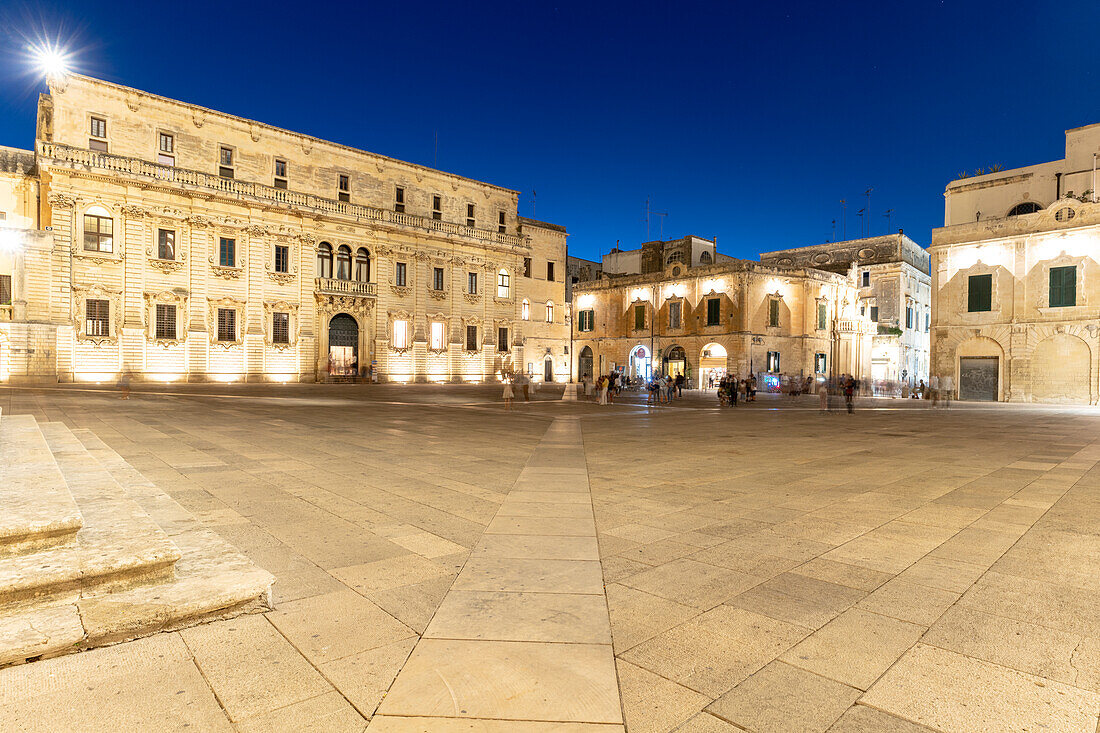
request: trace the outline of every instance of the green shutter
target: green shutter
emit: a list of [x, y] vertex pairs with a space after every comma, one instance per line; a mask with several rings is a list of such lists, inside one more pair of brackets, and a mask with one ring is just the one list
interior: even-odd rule
[[643, 305], [635, 306], [635, 322], [634, 326], [635, 330], [642, 330], [645, 326], [645, 309]]
[[968, 282], [968, 312], [983, 312], [991, 310], [992, 274], [979, 275], [970, 276]]
[[1049, 307], [1068, 307], [1075, 306], [1076, 272], [1076, 266], [1056, 267], [1050, 269], [1049, 280], [1050, 287], [1049, 294]]
[[779, 302], [776, 298], [769, 301], [769, 326], [774, 327], [779, 326]]
[[707, 325], [720, 325], [720, 300], [716, 298], [707, 300]]
[[818, 330], [825, 330], [827, 322], [827, 306], [823, 303], [818, 303]]

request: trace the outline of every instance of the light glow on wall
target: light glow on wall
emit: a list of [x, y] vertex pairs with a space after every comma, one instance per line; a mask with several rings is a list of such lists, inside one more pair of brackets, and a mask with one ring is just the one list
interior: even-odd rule
[[999, 266], [1011, 269], [1013, 258], [1013, 244], [989, 244], [966, 247], [961, 247], [951, 253], [951, 266], [956, 270], [967, 270], [980, 262], [987, 266], [995, 267]]
[[703, 281], [702, 288], [702, 292], [705, 294], [713, 292], [714, 293], [726, 292], [726, 284], [723, 278], [715, 278]]
[[1075, 232], [1066, 234], [1048, 237], [1033, 242], [1029, 252], [1029, 258], [1032, 264], [1038, 262], [1052, 260], [1064, 254], [1070, 257], [1083, 257], [1088, 256], [1097, 259], [1097, 239], [1094, 235], [1082, 232]]
[[578, 297], [578, 307], [581, 309], [586, 309], [592, 307], [595, 303], [595, 296], [592, 294], [585, 294]]
[[649, 301], [651, 297], [651, 291], [647, 288], [636, 288], [631, 291], [631, 302], [642, 300]]

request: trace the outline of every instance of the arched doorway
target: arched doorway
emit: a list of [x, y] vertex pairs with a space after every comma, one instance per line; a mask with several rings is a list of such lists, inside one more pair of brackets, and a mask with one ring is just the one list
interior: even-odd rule
[[679, 346], [673, 346], [667, 352], [665, 358], [665, 371], [669, 376], [674, 377], [681, 375], [687, 376], [687, 366], [685, 350]]
[[548, 353], [544, 360], [544, 382], [554, 382], [553, 367], [553, 359]]
[[589, 346], [585, 346], [580, 352], [579, 361], [579, 376], [582, 378], [588, 377], [589, 378], [593, 377], [593, 354], [592, 350]]
[[650, 351], [644, 346], [640, 345], [634, 348], [630, 354], [629, 363], [630, 375], [632, 379], [639, 379], [647, 381], [651, 378], [651, 368]]
[[709, 386], [718, 382], [727, 372], [727, 353], [725, 348], [719, 344], [711, 342], [702, 348], [700, 356], [699, 369], [700, 381], [703, 386]]
[[1031, 389], [1032, 399], [1037, 402], [1080, 404], [1089, 404], [1091, 397], [1090, 363], [1091, 357], [1088, 345], [1078, 337], [1063, 333], [1051, 335], [1036, 346], [1031, 359]]
[[346, 375], [351, 376], [357, 374], [358, 368], [358, 325], [354, 318], [347, 314], [342, 313], [335, 316], [330, 320], [328, 330], [329, 354], [329, 365], [330, 373], [334, 375]]

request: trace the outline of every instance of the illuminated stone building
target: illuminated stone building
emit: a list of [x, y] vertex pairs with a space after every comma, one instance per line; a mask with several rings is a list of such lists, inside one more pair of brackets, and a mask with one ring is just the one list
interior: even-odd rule
[[689, 265], [685, 260], [664, 258], [658, 271], [609, 276], [605, 259], [602, 279], [573, 284], [575, 371], [579, 376], [605, 374], [617, 368], [632, 377], [647, 378], [655, 373], [685, 374], [699, 384], [701, 379], [728, 372], [744, 376], [752, 371], [767, 385], [777, 375], [806, 376], [866, 375], [869, 367], [872, 323], [858, 312], [858, 290], [847, 276], [808, 268], [782, 268], [725, 256], [715, 257], [711, 251], [710, 263]]
[[482, 381], [529, 366], [537, 379], [568, 380], [568, 304], [565, 296], [566, 234], [564, 228], [517, 216], [518, 192], [83, 76], [50, 79], [50, 92], [40, 98], [35, 152], [0, 152], [0, 206], [8, 213], [0, 273], [13, 297], [0, 310], [0, 378], [7, 380], [110, 380], [127, 370], [137, 378], [165, 380], [296, 381], [348, 377], [372, 367], [381, 381]]
[[1100, 124], [1066, 131], [1066, 157], [1059, 161], [965, 177], [949, 183], [945, 193], [945, 227], [933, 230], [931, 247], [933, 308], [932, 335], [932, 374], [948, 381], [961, 399], [1096, 404], [1100, 393], [1100, 206], [1094, 202], [1096, 153], [1100, 152]]

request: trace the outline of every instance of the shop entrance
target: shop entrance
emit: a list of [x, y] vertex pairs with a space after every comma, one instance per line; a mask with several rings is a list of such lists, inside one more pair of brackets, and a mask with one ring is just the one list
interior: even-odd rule
[[687, 376], [686, 372], [687, 368], [686, 359], [686, 354], [683, 348], [679, 346], [674, 346], [669, 349], [665, 358], [666, 364], [666, 373], [671, 377], [675, 377], [681, 375]]
[[591, 378], [593, 375], [593, 353], [591, 347], [585, 346], [580, 353], [579, 362], [579, 372], [581, 378]]
[[651, 363], [649, 350], [644, 346], [639, 345], [631, 352], [629, 361], [631, 378], [645, 381], [649, 381], [651, 377]]
[[700, 358], [700, 366], [699, 370], [701, 386], [705, 387], [716, 385], [727, 372], [727, 353], [724, 347], [716, 343], [710, 343], [702, 348]]
[[358, 326], [354, 318], [346, 314], [338, 314], [331, 319], [328, 330], [329, 350], [329, 366], [331, 375], [352, 376], [357, 374], [358, 366]]

